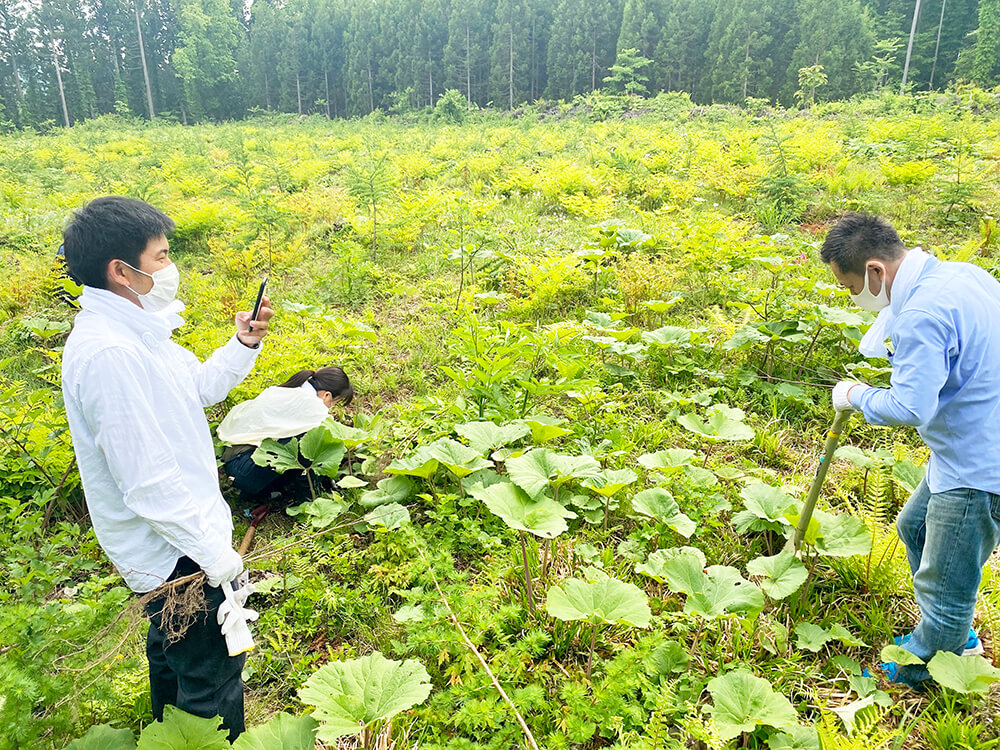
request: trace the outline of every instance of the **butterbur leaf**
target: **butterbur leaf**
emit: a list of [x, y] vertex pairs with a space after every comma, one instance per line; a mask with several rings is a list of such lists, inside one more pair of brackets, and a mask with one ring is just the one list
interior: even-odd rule
[[747, 570], [750, 575], [762, 577], [760, 585], [763, 591], [774, 600], [781, 600], [798, 591], [809, 575], [806, 568], [793, 553], [785, 549], [780, 554], [768, 557], [759, 557], [747, 563]]
[[222, 721], [220, 717], [204, 718], [191, 715], [171, 705], [166, 705], [164, 711], [164, 719], [148, 725], [143, 729], [135, 750], [190, 750], [195, 747], [201, 750], [229, 750], [228, 732], [219, 728]]
[[395, 530], [409, 523], [410, 519], [409, 509], [397, 503], [390, 503], [376, 507], [364, 516], [361, 520], [373, 527], [381, 527], [388, 531]]
[[348, 476], [339, 477], [337, 480], [337, 486], [342, 489], [353, 489], [363, 487], [367, 487], [369, 483], [365, 480], [358, 477], [348, 475]]
[[308, 518], [313, 528], [324, 528], [329, 526], [349, 507], [348, 503], [341, 501], [339, 494], [332, 497], [320, 497], [315, 500], [300, 504], [286, 509], [286, 513], [293, 516], [304, 515]]
[[319, 723], [310, 715], [296, 716], [286, 713], [280, 713], [264, 724], [253, 727], [240, 736], [232, 746], [233, 750], [314, 750], [316, 742], [316, 730]]
[[717, 476], [711, 471], [702, 467], [693, 465], [688, 465], [683, 468], [683, 471], [688, 480], [696, 487], [706, 489], [714, 486], [718, 484]]
[[574, 513], [550, 498], [543, 496], [533, 499], [511, 482], [505, 480], [488, 487], [477, 486], [470, 488], [469, 493], [483, 502], [494, 514], [498, 516], [512, 529], [528, 532], [541, 538], [552, 539], [567, 530], [566, 518], [575, 518]]
[[325, 424], [321, 424], [305, 433], [299, 443], [299, 449], [304, 457], [311, 462], [311, 469], [324, 476], [335, 477], [340, 474], [340, 466], [346, 452], [344, 443], [333, 438]]
[[657, 347], [668, 348], [672, 348], [682, 346], [690, 343], [692, 336], [692, 332], [688, 329], [676, 326], [664, 326], [655, 330], [642, 332], [641, 337], [642, 341]]
[[669, 641], [657, 647], [644, 661], [647, 674], [654, 675], [665, 675], [685, 671], [687, 665], [690, 658], [685, 646], [676, 641]]
[[475, 450], [449, 438], [442, 438], [427, 446], [427, 455], [437, 459], [439, 463], [447, 468], [453, 474], [461, 479], [475, 472], [493, 466], [492, 462], [484, 458]]
[[403, 606], [398, 610], [392, 616], [395, 621], [400, 623], [421, 621], [425, 619], [425, 614], [422, 605], [415, 605], [409, 604]]
[[689, 594], [701, 589], [703, 585], [704, 569], [707, 560], [701, 550], [693, 547], [681, 547], [654, 551], [644, 564], [637, 565], [635, 569], [638, 573], [646, 575], [664, 583], [674, 592]]
[[770, 736], [767, 741], [770, 750], [822, 750], [818, 733], [815, 727], [795, 726], [787, 727], [784, 731], [778, 732]]
[[755, 434], [753, 428], [744, 423], [745, 413], [740, 409], [721, 404], [715, 404], [707, 409], [704, 420], [693, 414], [685, 414], [677, 419], [678, 423], [686, 429], [697, 434], [703, 438], [713, 441], [751, 440]]
[[687, 515], [682, 512], [672, 495], [665, 488], [654, 488], [638, 492], [631, 500], [633, 512], [662, 522], [682, 536], [689, 538], [695, 531], [696, 525]]
[[695, 450], [675, 448], [643, 455], [638, 458], [639, 464], [649, 470], [653, 470], [668, 474], [682, 470], [684, 466], [691, 464], [696, 454]]
[[846, 460], [855, 465], [862, 468], [870, 468], [879, 464], [879, 460], [870, 456], [861, 449], [855, 446], [849, 445], [844, 445], [837, 448], [834, 458], [839, 460], [841, 459]]
[[377, 484], [375, 490], [370, 490], [362, 493], [359, 503], [362, 507], [370, 508], [390, 503], [401, 503], [411, 497], [416, 490], [416, 486], [414, 482], [405, 476], [393, 476], [380, 480]]
[[685, 603], [684, 612], [698, 614], [709, 620], [731, 614], [753, 615], [760, 612], [764, 606], [764, 596], [757, 586], [742, 578], [738, 570], [728, 566], [710, 566], [704, 574], [700, 590], [691, 593]]
[[454, 426], [456, 433], [465, 439], [473, 449], [484, 456], [488, 455], [494, 450], [518, 440], [528, 435], [531, 431], [530, 427], [524, 422], [513, 422], [502, 425], [487, 421], [477, 421]]
[[889, 644], [881, 649], [880, 656], [880, 661], [891, 663], [895, 663], [902, 666], [909, 665], [919, 665], [924, 664], [922, 659], [899, 645], [893, 644]]
[[439, 465], [438, 460], [428, 453], [426, 447], [422, 446], [409, 456], [392, 462], [385, 468], [385, 473], [392, 474], [414, 476], [425, 479], [435, 474]]
[[136, 741], [131, 731], [127, 729], [116, 729], [104, 724], [91, 726], [85, 735], [69, 743], [65, 750], [136, 750]]
[[745, 732], [753, 732], [757, 726], [764, 725], [780, 729], [786, 729], [797, 725], [797, 712], [785, 696], [775, 692], [768, 681], [744, 671], [735, 671], [709, 681], [708, 690], [715, 704], [708, 709], [713, 716], [715, 724], [723, 739], [732, 739]]
[[829, 628], [831, 637], [838, 640], [844, 645], [849, 647], [866, 648], [867, 644], [863, 641], [852, 635], [843, 625], [835, 624]]
[[324, 665], [308, 679], [298, 693], [304, 703], [315, 707], [314, 717], [321, 723], [316, 737], [325, 742], [334, 743], [340, 737], [359, 734], [374, 722], [389, 718], [426, 700], [431, 690], [429, 675], [421, 663], [412, 659], [401, 662], [386, 659], [380, 652], [374, 652], [368, 656]]
[[547, 595], [546, 610], [551, 616], [564, 621], [584, 620], [590, 623], [622, 624], [645, 628], [649, 626], [651, 615], [646, 595], [635, 585], [611, 578], [590, 582], [571, 578], [550, 588]]
[[924, 477], [926, 470], [924, 466], [918, 466], [907, 460], [903, 460], [894, 464], [892, 468], [893, 476], [907, 492], [913, 493]]
[[798, 505], [798, 501], [779, 487], [772, 486], [758, 480], [752, 480], [739, 494], [743, 498], [746, 509], [756, 517], [763, 520], [787, 525], [786, 514]]
[[561, 426], [566, 421], [562, 419], [536, 415], [525, 417], [524, 421], [531, 431], [533, 441], [537, 443], [544, 443], [556, 438], [571, 434], [571, 430], [565, 428]]
[[847, 514], [832, 515], [818, 510], [814, 512], [814, 517], [820, 524], [818, 537], [815, 543], [816, 550], [821, 554], [829, 556], [844, 557], [868, 554], [872, 547], [872, 539], [868, 529], [863, 521]]
[[342, 424], [330, 417], [323, 423], [332, 439], [342, 442], [347, 449], [353, 449], [372, 439], [372, 434], [359, 428]]
[[962, 656], [947, 652], [937, 652], [926, 666], [932, 678], [941, 686], [964, 694], [972, 693], [985, 694], [991, 684], [1000, 680], [1000, 671], [981, 656]]
[[254, 452], [251, 457], [255, 464], [262, 466], [269, 466], [279, 473], [283, 473], [290, 470], [297, 470], [301, 471], [303, 467], [299, 459], [299, 448], [297, 439], [293, 438], [284, 443], [269, 438], [264, 440]]
[[797, 647], [806, 649], [815, 653], [821, 650], [826, 643], [832, 639], [832, 635], [824, 627], [811, 623], [800, 623], [795, 626], [794, 631], [797, 637], [796, 642]]
[[510, 479], [532, 497], [540, 496], [551, 483], [557, 486], [572, 478], [580, 479], [597, 476], [601, 470], [597, 461], [591, 456], [573, 456], [551, 452], [546, 449], [535, 449], [515, 458], [508, 459], [505, 464]]
[[609, 497], [615, 494], [625, 487], [635, 482], [638, 478], [636, 474], [629, 469], [622, 470], [605, 470], [583, 480], [580, 484], [603, 497]]

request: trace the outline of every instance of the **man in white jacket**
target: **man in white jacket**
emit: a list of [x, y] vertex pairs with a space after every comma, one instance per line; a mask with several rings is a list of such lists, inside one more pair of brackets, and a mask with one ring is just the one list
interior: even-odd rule
[[209, 609], [179, 642], [170, 643], [160, 629], [161, 601], [151, 604], [147, 650], [154, 717], [161, 719], [167, 703], [201, 717], [221, 716], [232, 740], [244, 730], [242, 671], [245, 656], [230, 657], [215, 616], [224, 596], [220, 588], [243, 572], [242, 558], [232, 547], [232, 515], [219, 490], [216, 458], [204, 408], [221, 400], [251, 371], [273, 313], [266, 300], [251, 326], [249, 312], [236, 313], [236, 334], [204, 362], [171, 340], [172, 330], [182, 324], [183, 304], [175, 299], [180, 274], [170, 258], [167, 237], [174, 229], [174, 221], [148, 203], [114, 195], [92, 201], [74, 215], [64, 232], [65, 255], [70, 273], [84, 285], [77, 317], [63, 354], [62, 383], [68, 419], [89, 512], [98, 541], [130, 588], [141, 595], [167, 581], [202, 570], [208, 579], [205, 594]]

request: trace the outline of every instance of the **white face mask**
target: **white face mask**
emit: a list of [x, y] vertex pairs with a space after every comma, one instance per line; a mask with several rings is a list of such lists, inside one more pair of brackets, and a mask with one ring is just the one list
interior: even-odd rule
[[173, 263], [150, 274], [135, 268], [121, 260], [127, 266], [138, 273], [149, 276], [153, 283], [151, 288], [146, 294], [141, 294], [132, 289], [143, 309], [152, 312], [156, 312], [162, 310], [175, 300], [179, 285], [180, 274], [177, 265]]
[[878, 312], [889, 305], [888, 291], [884, 272], [883, 274], [882, 283], [880, 291], [877, 295], [871, 294], [869, 283], [869, 275], [872, 268], [867, 268], [864, 281], [863, 290], [858, 295], [852, 294], [850, 295], [853, 302], [862, 309], [874, 312]]

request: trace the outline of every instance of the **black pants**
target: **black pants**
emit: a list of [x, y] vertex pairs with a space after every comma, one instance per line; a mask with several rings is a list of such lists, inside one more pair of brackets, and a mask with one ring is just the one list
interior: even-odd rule
[[[224, 462], [224, 470], [232, 479], [233, 485], [243, 493], [244, 499], [253, 502], [268, 501], [270, 493], [277, 492], [287, 495], [289, 501], [309, 498], [308, 484], [302, 471], [293, 469], [280, 473], [270, 466], [261, 466], [252, 461], [253, 448], [232, 457]], [[286, 444], [291, 438], [284, 438], [277, 442]]]
[[[152, 709], [155, 720], [162, 720], [165, 705], [173, 705], [191, 714], [206, 718], [221, 716], [224, 729], [229, 730], [230, 743], [245, 731], [243, 687], [241, 673], [247, 656], [230, 657], [217, 620], [217, 611], [224, 598], [222, 590], [204, 583], [208, 611], [200, 615], [181, 640], [169, 644], [160, 629], [160, 615], [163, 599], [152, 601], [146, 608], [150, 619], [146, 650], [149, 664]], [[199, 566], [187, 557], [181, 557], [169, 580], [199, 572]]]

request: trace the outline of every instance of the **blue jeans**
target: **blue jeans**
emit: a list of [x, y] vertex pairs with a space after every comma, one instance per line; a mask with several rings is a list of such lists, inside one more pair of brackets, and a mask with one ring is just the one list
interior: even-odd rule
[[[1000, 495], [964, 488], [933, 494], [923, 480], [898, 515], [896, 527], [905, 547], [913, 578], [913, 588], [921, 618], [905, 648], [927, 662], [938, 650], [962, 654], [972, 622], [983, 567], [1000, 541]], [[930, 677], [924, 665], [900, 666], [899, 677], [914, 687]]]

